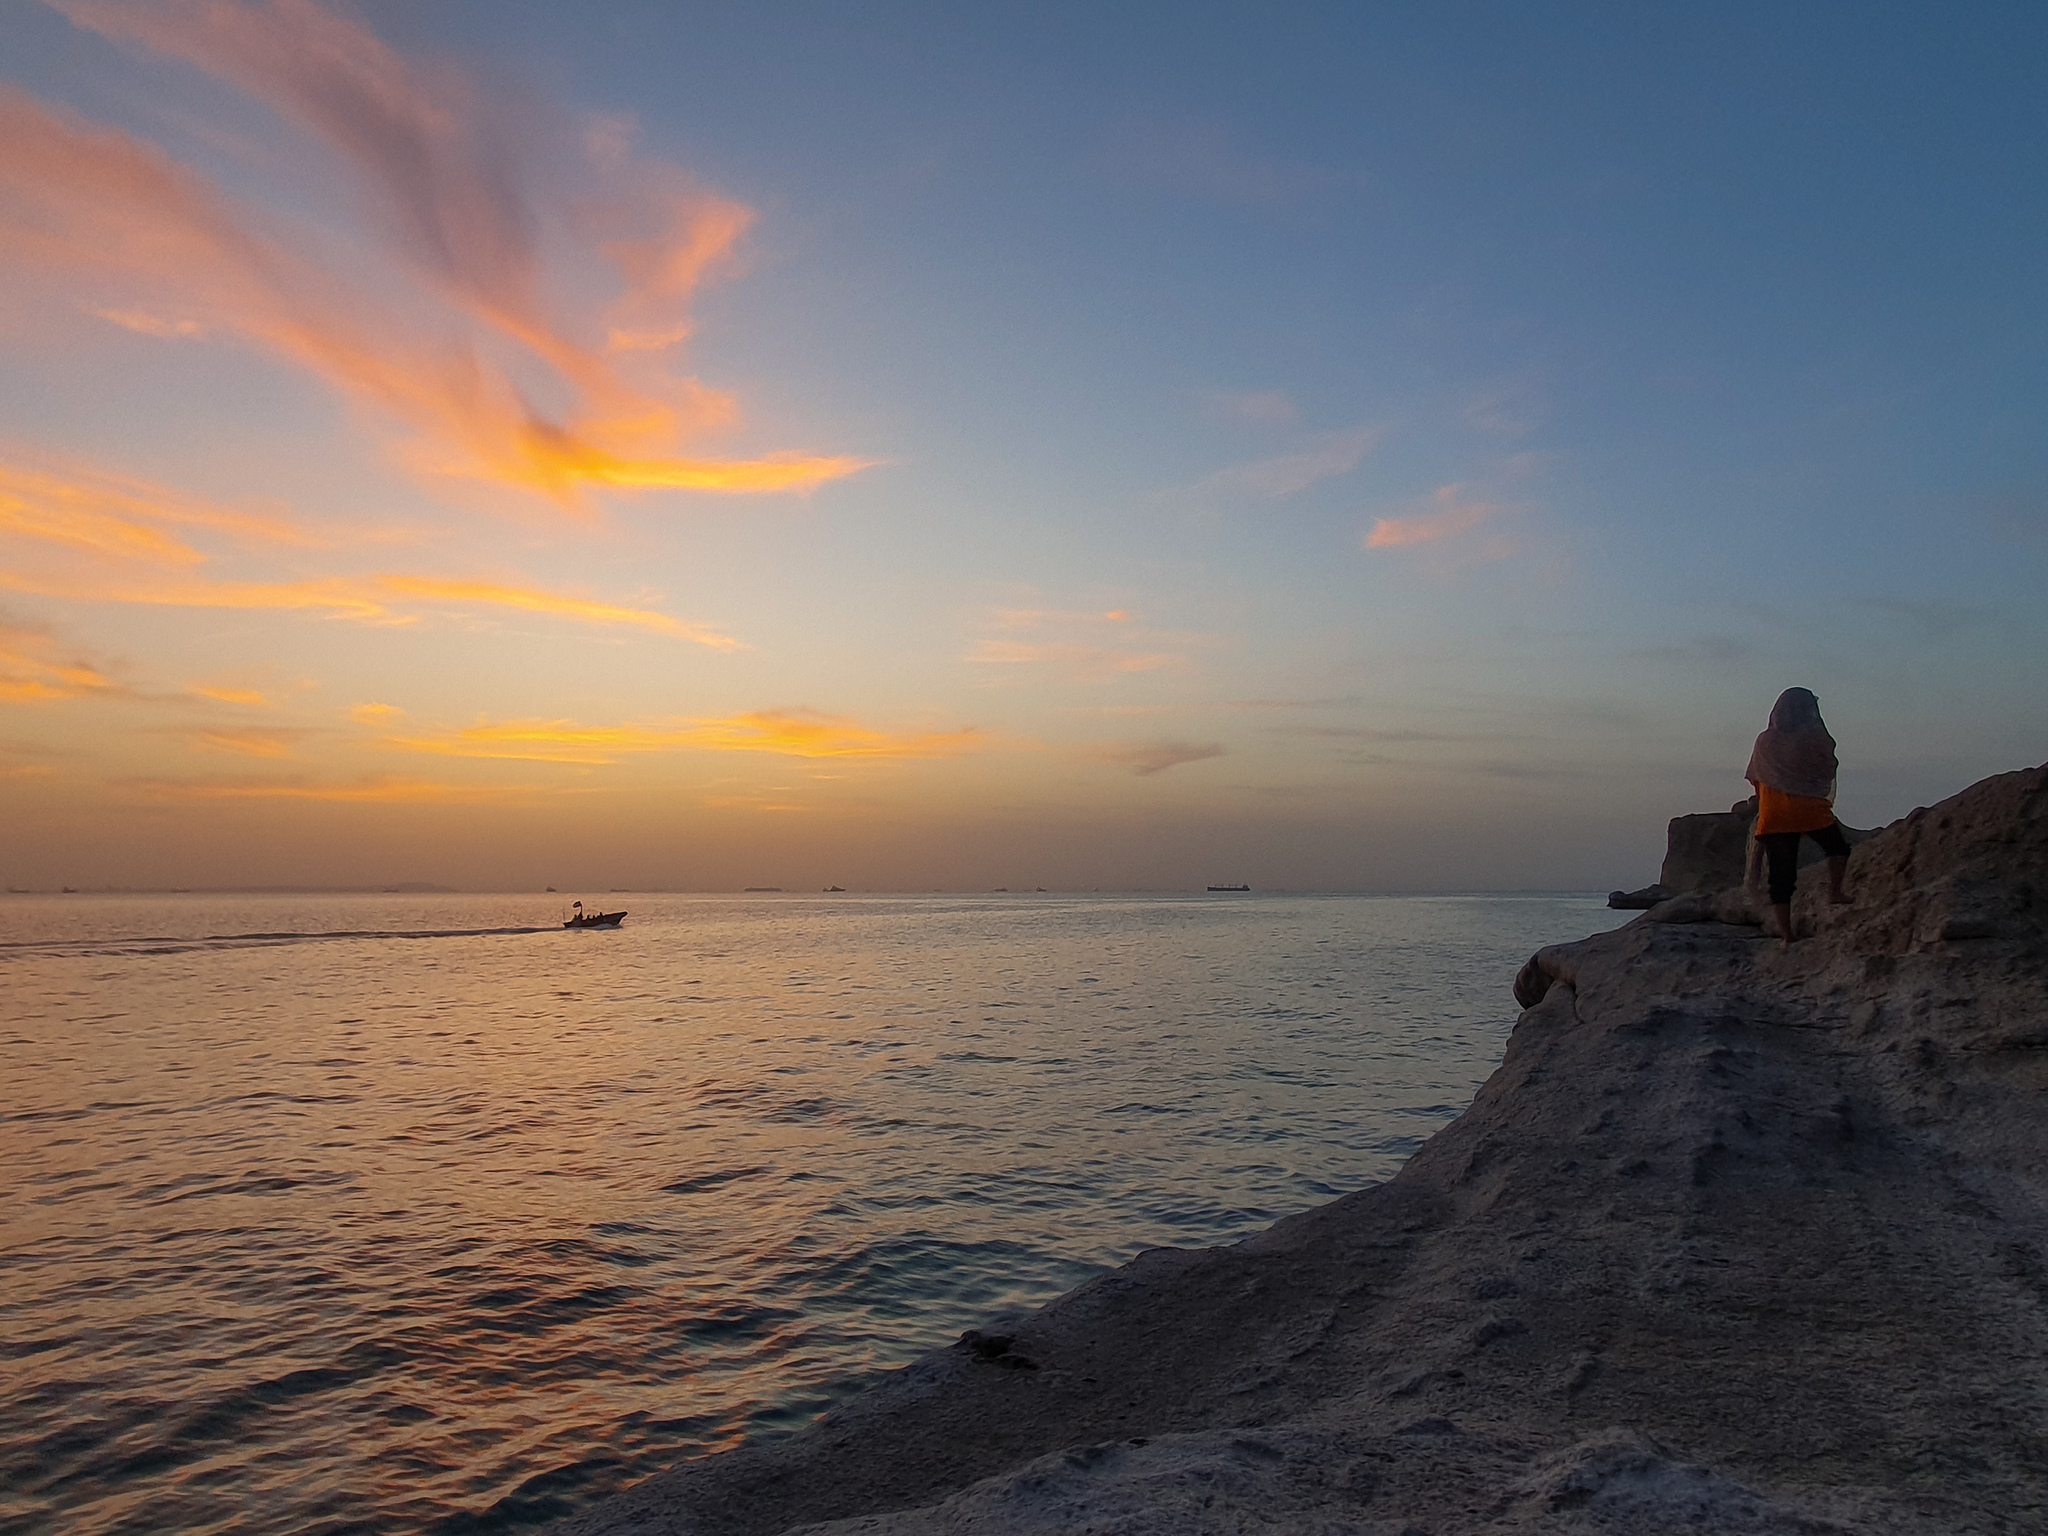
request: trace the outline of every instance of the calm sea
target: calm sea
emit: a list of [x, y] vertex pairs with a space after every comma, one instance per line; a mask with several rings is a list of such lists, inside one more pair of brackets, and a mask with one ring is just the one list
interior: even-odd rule
[[521, 1529], [583, 1505], [667, 1462], [802, 1424], [870, 1378], [1007, 1310], [1030, 1307], [1149, 1246], [1217, 1244], [1388, 1174], [1463, 1107], [1497, 1061], [1515, 1014], [1508, 984], [1532, 949], [1618, 922], [1593, 896], [607, 896], [631, 912], [620, 931], [562, 932], [557, 896], [193, 896], [0, 899], [0, 1144], [7, 1180], [0, 1220], [0, 1532], [477, 1532]]

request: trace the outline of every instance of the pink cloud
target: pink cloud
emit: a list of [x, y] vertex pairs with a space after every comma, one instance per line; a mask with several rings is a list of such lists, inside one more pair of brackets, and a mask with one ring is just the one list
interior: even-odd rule
[[1468, 498], [1464, 485], [1454, 483], [1439, 488], [1427, 498], [1427, 511], [1408, 516], [1376, 519], [1364, 542], [1367, 548], [1396, 548], [1440, 542], [1467, 533], [1508, 510], [1506, 504]]
[[1246, 497], [1258, 500], [1280, 500], [1321, 482], [1354, 471], [1376, 444], [1382, 434], [1379, 428], [1364, 427], [1345, 432], [1325, 434], [1312, 440], [1299, 451], [1230, 466], [1205, 478], [1194, 487], [1197, 492]]
[[[691, 442], [736, 420], [733, 400], [670, 367], [671, 340], [687, 334], [686, 304], [700, 283], [733, 252], [753, 213], [702, 189], [679, 168], [633, 158], [614, 136], [585, 136], [573, 174], [552, 173], [531, 142], [465, 74], [404, 59], [362, 28], [305, 0], [240, 5], [229, 0], [50, 0], [76, 24], [192, 63], [258, 98], [324, 145], [347, 167], [380, 228], [374, 243], [412, 290], [400, 304], [379, 303], [157, 148], [41, 105], [17, 90], [0, 94], [0, 263], [138, 291], [96, 308], [121, 325], [174, 309], [176, 334], [226, 333], [275, 353], [409, 426], [421, 468], [490, 478], [569, 499], [582, 485], [665, 486], [736, 492], [804, 489], [864, 467], [855, 458], [787, 452], [731, 461], [690, 453]], [[610, 265], [620, 291], [601, 312], [563, 317], [550, 307], [551, 252]], [[539, 363], [569, 403], [553, 415], [537, 408], [516, 381]], [[616, 335], [643, 339], [620, 349], [604, 341]]]

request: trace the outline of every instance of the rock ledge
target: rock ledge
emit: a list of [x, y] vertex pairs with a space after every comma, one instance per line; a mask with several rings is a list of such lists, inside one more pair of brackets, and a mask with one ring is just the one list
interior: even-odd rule
[[930, 1536], [1253, 1531], [1405, 1536], [1463, 1533], [2040, 1533], [2048, 1514], [2048, 768], [1998, 776], [1875, 834], [1851, 858], [1852, 907], [1827, 908], [1804, 881], [1794, 911], [1813, 936], [1785, 951], [1760, 936], [1741, 892], [1692, 891], [1611, 933], [1542, 951], [1520, 981], [1535, 998], [1475, 1103], [1389, 1181], [1292, 1218], [1228, 1249], [1150, 1251], [1007, 1329], [925, 1357], [798, 1435], [687, 1463], [556, 1527], [557, 1536], [717, 1536], [792, 1531]]

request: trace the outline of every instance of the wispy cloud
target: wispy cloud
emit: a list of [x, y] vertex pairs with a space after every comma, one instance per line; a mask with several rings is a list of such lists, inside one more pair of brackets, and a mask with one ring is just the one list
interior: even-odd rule
[[84, 305], [85, 312], [123, 328], [137, 333], [166, 339], [191, 338], [203, 335], [205, 329], [199, 322], [187, 319], [171, 319], [138, 309], [119, 309]]
[[1107, 743], [1087, 750], [1090, 757], [1124, 767], [1137, 776], [1152, 776], [1181, 765], [1227, 755], [1227, 748], [1217, 743], [1199, 744], [1171, 741]]
[[537, 761], [591, 766], [610, 765], [631, 754], [680, 751], [755, 752], [804, 758], [899, 760], [951, 758], [988, 747], [988, 734], [972, 727], [949, 731], [889, 731], [866, 726], [853, 719], [803, 708], [751, 711], [727, 717], [693, 718], [643, 724], [589, 725], [569, 720], [484, 721], [454, 730], [386, 737], [386, 744], [403, 750], [451, 757]]
[[247, 706], [267, 707], [271, 701], [259, 690], [227, 685], [195, 685], [189, 690], [194, 696], [216, 702]]
[[1234, 465], [1207, 476], [1190, 489], [1197, 495], [1271, 501], [1294, 495], [1321, 482], [1354, 471], [1377, 443], [1382, 429], [1363, 426], [1349, 431], [1320, 435], [1296, 451]]
[[277, 800], [383, 804], [501, 804], [535, 800], [552, 792], [542, 786], [450, 783], [379, 775], [353, 781], [217, 779], [203, 780], [137, 779], [127, 781], [125, 787], [148, 798], [167, 801]]
[[[368, 237], [404, 298], [385, 304], [314, 256], [312, 244], [273, 227], [152, 145], [45, 106], [19, 91], [0, 92], [0, 261], [68, 283], [129, 290], [97, 308], [115, 323], [156, 334], [223, 333], [269, 351], [406, 425], [419, 468], [519, 485], [570, 500], [581, 486], [670, 487], [739, 493], [806, 489], [865, 467], [853, 456], [785, 452], [738, 460], [701, 456], [690, 445], [737, 420], [735, 401], [673, 368], [674, 343], [688, 333], [687, 303], [704, 280], [731, 259], [752, 211], [704, 190], [679, 168], [634, 156], [624, 133], [553, 136], [575, 165], [555, 170], [540, 149], [530, 101], [516, 114], [456, 69], [408, 61], [361, 27], [306, 0], [49, 1], [79, 26], [189, 62], [261, 100], [336, 156], [378, 218]], [[569, 250], [568, 268], [607, 263], [618, 288], [609, 305], [567, 318], [552, 309], [549, 251]], [[518, 381], [539, 369], [566, 407], [550, 413]]]
[[0, 588], [69, 600], [193, 608], [307, 611], [372, 623], [411, 623], [416, 616], [406, 609], [423, 606], [455, 611], [509, 609], [603, 626], [633, 627], [725, 651], [743, 648], [744, 643], [710, 628], [656, 612], [541, 590], [480, 582], [397, 575], [323, 578], [292, 582], [241, 582], [84, 576], [39, 575], [0, 570]]
[[247, 727], [243, 728], [205, 728], [181, 732], [188, 745], [195, 751], [270, 759], [283, 759], [295, 756], [299, 745], [312, 733], [307, 727]]
[[240, 541], [309, 547], [321, 542], [279, 514], [220, 507], [147, 482], [79, 465], [45, 466], [0, 457], [0, 536], [16, 536], [61, 545], [87, 554], [166, 567], [189, 567], [202, 563], [207, 557], [188, 543], [164, 531], [165, 526], [209, 529]]
[[991, 738], [977, 726], [942, 732], [891, 732], [867, 727], [852, 719], [803, 708], [785, 708], [750, 712], [721, 719], [697, 721], [698, 745], [725, 751], [762, 751], [807, 758], [896, 759], [949, 758], [980, 750], [991, 744]]
[[985, 622], [999, 634], [978, 640], [965, 658], [974, 665], [997, 668], [1041, 668], [1077, 681], [1100, 682], [1131, 674], [1152, 672], [1185, 664], [1192, 637], [1162, 634], [1144, 629], [1128, 609], [1074, 610], [1027, 607], [1006, 607], [993, 610]]
[[371, 577], [372, 588], [389, 599], [414, 599], [448, 607], [476, 606], [514, 609], [598, 625], [637, 627], [723, 651], [746, 649], [744, 643], [703, 624], [681, 620], [655, 612], [537, 589], [482, 582], [399, 575]]
[[139, 480], [75, 466], [55, 470], [0, 459], [0, 540], [56, 552], [56, 561], [15, 558], [0, 570], [0, 588], [50, 597], [177, 607], [313, 611], [370, 622], [407, 622], [409, 610], [424, 606], [449, 611], [514, 610], [598, 626], [635, 628], [726, 651], [742, 649], [744, 643], [709, 626], [650, 610], [512, 583], [407, 573], [385, 573], [266, 582], [212, 580], [195, 572], [210, 556], [166, 527], [207, 530], [245, 544], [317, 548], [321, 542], [278, 515], [218, 507]]
[[[0, 703], [87, 699], [146, 705], [203, 704], [268, 707], [271, 701], [258, 690], [221, 684], [202, 684], [174, 690], [150, 689], [125, 681], [117, 674], [124, 670], [58, 637], [42, 626], [0, 620]], [[0, 571], [0, 586], [8, 582], [7, 572]]]
[[387, 736], [385, 745], [417, 753], [463, 758], [530, 761], [585, 765], [611, 765], [629, 754], [675, 750], [691, 744], [691, 732], [685, 729], [639, 726], [590, 726], [567, 720], [514, 720], [498, 722], [485, 721], [463, 728], [427, 734]]
[[1449, 540], [1477, 529], [1511, 509], [1508, 503], [1475, 498], [1466, 485], [1454, 483], [1440, 487], [1424, 500], [1423, 509], [1403, 516], [1376, 518], [1364, 541], [1367, 548], [1380, 549], [1403, 548]]
[[62, 645], [41, 628], [0, 621], [0, 701], [21, 703], [125, 695], [129, 691], [97, 663]]

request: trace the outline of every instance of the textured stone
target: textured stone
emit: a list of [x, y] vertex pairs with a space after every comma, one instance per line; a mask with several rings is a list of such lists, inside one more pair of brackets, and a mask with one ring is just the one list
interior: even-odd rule
[[1219, 1250], [1154, 1250], [1002, 1329], [1039, 1371], [994, 1370], [970, 1344], [932, 1353], [798, 1434], [684, 1465], [560, 1526], [560, 1536], [822, 1532], [918, 1536], [1269, 1531], [1447, 1536], [1469, 1533], [1895, 1533], [1930, 1536], [2032, 1536], [2048, 1527], [2048, 768], [1998, 776], [1880, 832], [1850, 860], [1851, 906], [1828, 907], [1817, 875], [1802, 878], [1794, 916], [1813, 935], [1786, 950], [1760, 936], [1741, 890], [1683, 894], [1617, 931], [1539, 952], [1516, 985], [1537, 996], [1471, 1108], [1394, 1177]]
[[1614, 891], [1609, 894], [1607, 904], [1611, 909], [1626, 910], [1647, 910], [1677, 894], [1661, 884], [1654, 884], [1634, 891]]

